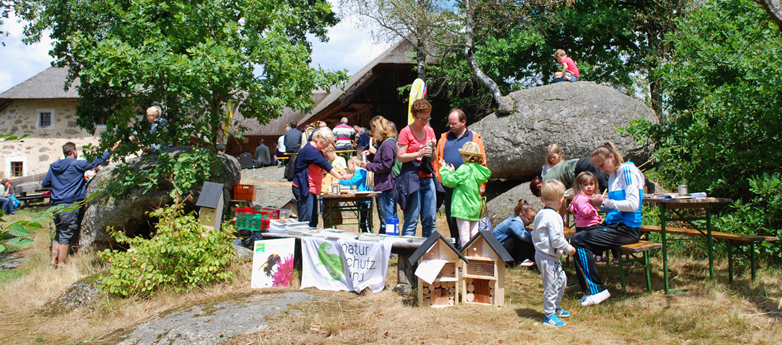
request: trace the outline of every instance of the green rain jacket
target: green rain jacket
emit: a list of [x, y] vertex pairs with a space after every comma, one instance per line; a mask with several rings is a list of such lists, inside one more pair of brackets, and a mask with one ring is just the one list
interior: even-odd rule
[[479, 191], [479, 187], [489, 179], [491, 172], [487, 167], [474, 163], [463, 163], [456, 171], [452, 173], [445, 167], [440, 167], [440, 174], [443, 186], [451, 188], [454, 188], [453, 192], [451, 208], [451, 216], [457, 218], [473, 221], [478, 221], [480, 217], [481, 201], [481, 197]]

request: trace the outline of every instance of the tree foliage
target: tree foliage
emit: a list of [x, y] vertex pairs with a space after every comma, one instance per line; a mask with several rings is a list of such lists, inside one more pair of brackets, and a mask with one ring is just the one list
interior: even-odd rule
[[641, 136], [650, 136], [656, 144], [655, 155], [662, 164], [659, 171], [672, 182], [687, 182], [691, 191], [707, 191], [710, 195], [726, 197], [747, 201], [754, 197], [749, 188], [750, 178], [782, 171], [777, 163], [782, 157], [782, 122], [779, 115], [782, 111], [782, 57], [780, 50], [782, 35], [761, 7], [749, 0], [735, 1], [710, 1], [681, 20], [677, 33], [670, 41], [676, 49], [670, 61], [655, 72], [666, 87], [665, 97], [667, 104], [664, 124], [635, 123], [629, 130]]
[[345, 78], [345, 72], [333, 73], [309, 66], [311, 49], [306, 34], [326, 41], [326, 29], [338, 21], [328, 2], [321, 0], [236, 0], [162, 1], [42, 0], [43, 6], [26, 12], [26, 18], [35, 18], [26, 29], [29, 40], [38, 40], [46, 28], [55, 43], [52, 52], [56, 65], [69, 68], [68, 84], [78, 77], [81, 83], [78, 87], [81, 100], [77, 108], [78, 125], [94, 133], [96, 122], [105, 122], [108, 128], [102, 135], [105, 143], [133, 137], [124, 147], [124, 151], [133, 151], [150, 144], [149, 125], [141, 116], [148, 105], [159, 104], [170, 124], [166, 141], [185, 144], [192, 138], [209, 145], [214, 145], [228, 116], [223, 110], [229, 101], [237, 102], [244, 117], [257, 119], [262, 123], [281, 115], [285, 106], [304, 111], [312, 108], [311, 91], [317, 88], [326, 89]]
[[[578, 1], [531, 1], [511, 8], [512, 1], [479, 1], [474, 17], [481, 21], [481, 32], [477, 33], [474, 54], [483, 71], [495, 81], [503, 94], [520, 89], [550, 83], [556, 70], [561, 68], [553, 56], [556, 49], [564, 49], [577, 62], [583, 80], [606, 84], [632, 95], [651, 94], [649, 103], [661, 114], [661, 86], [657, 79], [652, 78], [651, 71], [666, 61], [672, 50], [665, 37], [677, 29], [675, 19], [690, 11], [691, 0], [582, 0]], [[455, 53], [445, 58], [438, 66], [431, 66], [432, 77], [443, 82], [439, 85], [460, 105], [482, 114], [486, 114], [489, 89], [478, 85], [469, 71], [464, 54]], [[473, 97], [463, 90], [479, 91], [482, 95]]]

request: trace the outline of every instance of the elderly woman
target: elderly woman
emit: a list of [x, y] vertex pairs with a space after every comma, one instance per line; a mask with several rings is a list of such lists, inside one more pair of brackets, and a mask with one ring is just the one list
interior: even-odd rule
[[318, 204], [317, 195], [321, 194], [322, 171], [326, 171], [337, 179], [343, 178], [324, 157], [321, 151], [334, 143], [335, 137], [332, 131], [327, 128], [322, 128], [313, 135], [312, 140], [305, 145], [299, 152], [294, 171], [294, 177], [292, 187], [292, 191], [297, 201], [298, 220], [304, 222], [309, 222], [311, 227], [316, 227], [318, 222]]
[[637, 243], [640, 237], [640, 228], [642, 221], [642, 201], [644, 181], [644, 177], [640, 170], [631, 162], [625, 162], [612, 142], [607, 142], [594, 150], [592, 154], [592, 161], [596, 167], [609, 176], [608, 185], [608, 197], [604, 198], [597, 193], [590, 197], [589, 202], [596, 207], [600, 207], [607, 212], [602, 228], [597, 230], [577, 232], [571, 240], [571, 244], [576, 248], [577, 253], [574, 260], [580, 286], [585, 295], [578, 301], [584, 306], [598, 304], [611, 296], [601, 279], [595, 265], [594, 253], [599, 253], [621, 245]]
[[436, 141], [434, 130], [428, 124], [431, 118], [431, 105], [428, 101], [421, 99], [414, 102], [411, 107], [414, 123], [403, 128], [399, 134], [397, 153], [397, 160], [402, 163], [401, 171], [395, 183], [393, 194], [394, 200], [399, 203], [404, 211], [404, 224], [402, 230], [403, 236], [414, 236], [420, 215], [422, 230], [422, 236], [427, 237], [431, 235], [435, 229], [437, 198], [437, 193], [445, 193], [441, 184], [434, 176], [434, 170], [431, 158]]
[[388, 120], [381, 116], [375, 116], [370, 122], [371, 132], [376, 143], [380, 143], [379, 147], [375, 152], [374, 148], [363, 152], [364, 155], [375, 154], [371, 163], [363, 162], [361, 164], [366, 170], [374, 173], [374, 191], [382, 193], [376, 196], [379, 219], [381, 224], [379, 233], [385, 233], [387, 218], [397, 218], [397, 213], [396, 204], [391, 196], [396, 178], [395, 174], [392, 170], [396, 160], [397, 152], [397, 143], [395, 138], [396, 134], [390, 125]]

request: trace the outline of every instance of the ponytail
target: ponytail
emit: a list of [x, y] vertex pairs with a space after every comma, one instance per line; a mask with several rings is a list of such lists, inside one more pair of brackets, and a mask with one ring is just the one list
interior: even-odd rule
[[618, 168], [618, 166], [624, 163], [624, 160], [620, 153], [617, 150], [615, 146], [612, 142], [607, 142], [602, 145], [598, 146], [592, 153], [592, 159], [594, 160], [596, 156], [603, 161], [608, 159], [609, 155], [613, 155], [615, 159], [615, 164]]
[[525, 212], [525, 215], [528, 211], [528, 209], [533, 209], [533, 207], [524, 199], [519, 199], [517, 205], [515, 206], [513, 216], [518, 216]]

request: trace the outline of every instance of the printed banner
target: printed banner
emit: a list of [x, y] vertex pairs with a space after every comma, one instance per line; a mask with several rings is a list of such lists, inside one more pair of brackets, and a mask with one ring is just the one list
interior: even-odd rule
[[252, 288], [258, 288], [282, 286], [291, 286], [293, 277], [295, 240], [294, 238], [286, 238], [284, 239], [279, 239], [256, 241], [254, 247], [253, 265], [251, 285]]
[[335, 240], [304, 237], [302, 241], [302, 281], [301, 288], [315, 287], [321, 290], [343, 290], [359, 292], [368, 287], [374, 292], [379, 292], [384, 288], [389, 259], [391, 252], [391, 243], [348, 240]]

